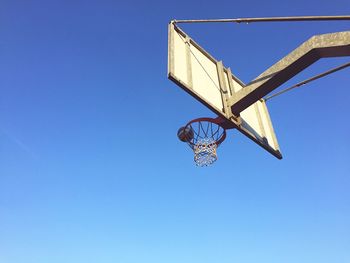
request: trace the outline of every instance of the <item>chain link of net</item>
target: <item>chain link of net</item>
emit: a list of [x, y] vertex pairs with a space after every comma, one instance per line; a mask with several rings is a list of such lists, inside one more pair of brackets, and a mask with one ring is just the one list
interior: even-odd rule
[[210, 165], [216, 161], [217, 159], [217, 155], [216, 151], [217, 147], [216, 141], [212, 138], [208, 137], [210, 138], [205, 138], [199, 139], [193, 148], [195, 156], [194, 155], [194, 160], [196, 164], [196, 165], [201, 167]]

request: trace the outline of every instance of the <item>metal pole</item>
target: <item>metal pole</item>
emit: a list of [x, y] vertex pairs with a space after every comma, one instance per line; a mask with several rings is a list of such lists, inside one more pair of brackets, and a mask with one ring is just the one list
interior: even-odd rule
[[246, 18], [224, 19], [210, 19], [188, 20], [174, 20], [171, 22], [176, 23], [218, 23], [222, 22], [227, 23], [227, 22], [236, 23], [243, 23], [264, 22], [277, 22], [310, 21], [333, 21], [346, 20], [350, 20], [350, 15], [345, 15], [343, 16], [303, 16], [281, 17], [276, 17], [254, 18]]
[[263, 99], [266, 101], [270, 99], [280, 95], [295, 88], [297, 88], [306, 84], [310, 82], [318, 79], [333, 73], [348, 67], [350, 66], [350, 62], [348, 63], [347, 63], [332, 69], [315, 76], [303, 81], [296, 84], [292, 86], [274, 94], [266, 97]]

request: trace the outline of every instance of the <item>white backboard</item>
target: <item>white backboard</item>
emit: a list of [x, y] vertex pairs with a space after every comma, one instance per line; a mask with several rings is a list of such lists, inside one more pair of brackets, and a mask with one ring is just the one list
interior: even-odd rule
[[240, 113], [240, 122], [234, 122], [230, 116], [232, 116], [231, 109], [227, 102], [238, 91], [244, 88], [244, 83], [231, 73], [230, 69], [223, 66], [222, 62], [218, 61], [196, 43], [184, 32], [171, 22], [169, 25], [168, 60], [168, 78], [173, 81], [198, 100], [208, 107], [218, 115], [227, 119], [237, 129], [275, 156], [280, 159], [282, 158], [266, 105], [263, 100], [258, 101]]

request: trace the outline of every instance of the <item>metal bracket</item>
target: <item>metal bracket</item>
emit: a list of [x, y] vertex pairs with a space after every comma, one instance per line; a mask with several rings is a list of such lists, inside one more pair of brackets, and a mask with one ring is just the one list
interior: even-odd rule
[[229, 93], [224, 76], [224, 67], [222, 61], [219, 61], [216, 63], [219, 81], [219, 85], [222, 92], [223, 111], [224, 111], [227, 118], [230, 118], [232, 115], [231, 109], [228, 103], [229, 101], [230, 96]]
[[[219, 80], [220, 89], [222, 90], [222, 93], [223, 110], [225, 114], [225, 117], [233, 122], [238, 126], [242, 125], [241, 124], [241, 119], [239, 115], [239, 113], [237, 116], [232, 113], [231, 108], [229, 102], [233, 94], [235, 94], [233, 87], [232, 78], [232, 74], [230, 69], [227, 69], [227, 72], [225, 74], [224, 69], [224, 67], [222, 61], [219, 61], [215, 64], [217, 64], [217, 69]], [[223, 76], [227, 73], [227, 83], [225, 77]], [[227, 85], [228, 82], [228, 87]]]

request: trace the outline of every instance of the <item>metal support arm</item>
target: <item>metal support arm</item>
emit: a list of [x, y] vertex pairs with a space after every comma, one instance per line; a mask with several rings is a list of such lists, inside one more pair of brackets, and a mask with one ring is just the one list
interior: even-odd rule
[[339, 32], [314, 36], [300, 46], [268, 69], [251, 82], [245, 87], [236, 93], [235, 97], [229, 101], [233, 114], [237, 115], [245, 109], [278, 87], [321, 58], [333, 57], [350, 56], [350, 31], [343, 32]]

